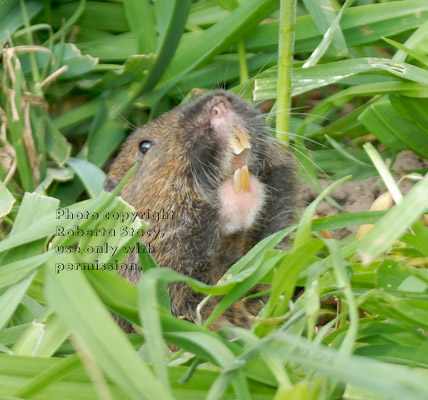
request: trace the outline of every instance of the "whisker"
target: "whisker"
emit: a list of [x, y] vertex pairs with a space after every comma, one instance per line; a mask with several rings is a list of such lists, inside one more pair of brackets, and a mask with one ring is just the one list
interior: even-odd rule
[[315, 115], [311, 113], [305, 113], [299, 112], [301, 113], [290, 111], [292, 112], [286, 112], [275, 111], [264, 114], [259, 114], [256, 118], [264, 119], [268, 117], [266, 116], [287, 115], [294, 116], [298, 115], [305, 116], [313, 116], [319, 119], [326, 121], [332, 121], [332, 119], [324, 116], [319, 115]]
[[[325, 175], [329, 175], [318, 165], [308, 156], [305, 153], [291, 145], [289, 146], [295, 150], [293, 151], [295, 151], [300, 154], [310, 162], [315, 167]], [[300, 167], [304, 169], [308, 176], [310, 176], [310, 175], [306, 168], [300, 163], [299, 163], [297, 159], [296, 158], [296, 162], [300, 165]]]
[[274, 128], [268, 128], [268, 130], [275, 133], [278, 132], [286, 134], [293, 138], [299, 138], [303, 139], [320, 146], [326, 149], [330, 149], [330, 147], [322, 143], [310, 138], [306, 137], [306, 136], [291, 132], [281, 131], [283, 130], [277, 130]]
[[121, 114], [120, 113], [118, 117], [120, 121], [124, 122], [127, 126], [133, 130], [136, 130], [140, 127], [138, 127], [132, 123]]
[[[263, 71], [267, 64], [269, 64], [271, 61], [276, 60], [278, 55], [277, 52], [276, 52], [271, 55], [271, 56], [259, 69], [254, 76], [256, 76], [260, 74]], [[246, 91], [251, 84], [252, 83], [252, 79], [250, 78], [247, 85], [242, 87], [241, 91], [238, 93], [238, 97], [242, 98], [242, 94]]]

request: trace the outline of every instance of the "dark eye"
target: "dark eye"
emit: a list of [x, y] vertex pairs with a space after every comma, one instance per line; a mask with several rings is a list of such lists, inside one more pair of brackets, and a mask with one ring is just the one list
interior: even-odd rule
[[152, 144], [152, 142], [147, 140], [140, 142], [139, 147], [142, 154], [144, 154], [148, 151]]

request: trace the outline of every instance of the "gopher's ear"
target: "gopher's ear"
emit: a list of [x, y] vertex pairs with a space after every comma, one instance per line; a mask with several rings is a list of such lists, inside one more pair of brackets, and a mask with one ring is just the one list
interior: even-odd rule
[[103, 186], [104, 190], [108, 192], [112, 192], [118, 184], [119, 182], [114, 181], [111, 179], [107, 177], [105, 181]]

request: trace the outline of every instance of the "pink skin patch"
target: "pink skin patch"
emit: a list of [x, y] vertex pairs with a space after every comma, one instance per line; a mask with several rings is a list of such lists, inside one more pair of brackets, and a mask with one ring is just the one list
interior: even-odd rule
[[217, 135], [222, 141], [228, 141], [228, 127], [231, 123], [232, 118], [231, 117], [230, 112], [228, 112], [224, 103], [220, 101], [215, 105], [211, 108], [210, 117], [211, 124], [214, 129], [214, 131]]
[[220, 217], [222, 229], [226, 234], [232, 234], [252, 227], [259, 212], [264, 202], [265, 194], [263, 185], [254, 177], [250, 175], [250, 192], [236, 193], [233, 186], [233, 179], [226, 180], [219, 188], [220, 212]]
[[[226, 235], [230, 235], [240, 231], [246, 230], [252, 227], [265, 201], [265, 189], [263, 184], [258, 181], [258, 179], [251, 175], [249, 177], [249, 191], [241, 192], [236, 192], [234, 188], [233, 176], [236, 170], [247, 164], [247, 151], [250, 149], [244, 148], [240, 154], [229, 152], [231, 156], [227, 170], [229, 171], [230, 177], [219, 187], [218, 192], [220, 207], [220, 214], [221, 228]], [[214, 133], [220, 142], [224, 144], [228, 147], [231, 146], [231, 142], [234, 129], [238, 129], [243, 130], [242, 124], [239, 120], [236, 115], [224, 101], [219, 101], [210, 109], [210, 120]]]

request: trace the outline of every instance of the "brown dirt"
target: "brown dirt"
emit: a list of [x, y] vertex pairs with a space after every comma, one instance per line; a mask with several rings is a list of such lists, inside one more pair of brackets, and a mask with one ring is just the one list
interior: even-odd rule
[[[369, 211], [376, 198], [386, 191], [381, 179], [376, 177], [364, 180], [346, 182], [332, 192], [330, 195], [342, 208], [348, 212], [358, 212]], [[397, 158], [393, 166], [393, 170], [398, 174], [397, 181], [403, 176], [406, 175], [405, 170], [410, 170], [424, 168], [428, 166], [428, 160], [419, 159], [412, 151], [403, 151], [397, 155]], [[317, 197], [318, 193], [302, 181], [298, 196], [301, 207], [304, 208], [309, 204]], [[341, 211], [331, 205], [327, 201], [323, 201], [318, 207], [316, 211], [316, 217], [322, 217], [341, 213]], [[358, 226], [329, 232], [331, 236], [337, 240], [357, 231]], [[403, 180], [399, 186], [403, 194], [407, 193], [414, 184], [408, 180]], [[333, 182], [325, 180], [320, 180], [323, 189], [328, 186]]]

